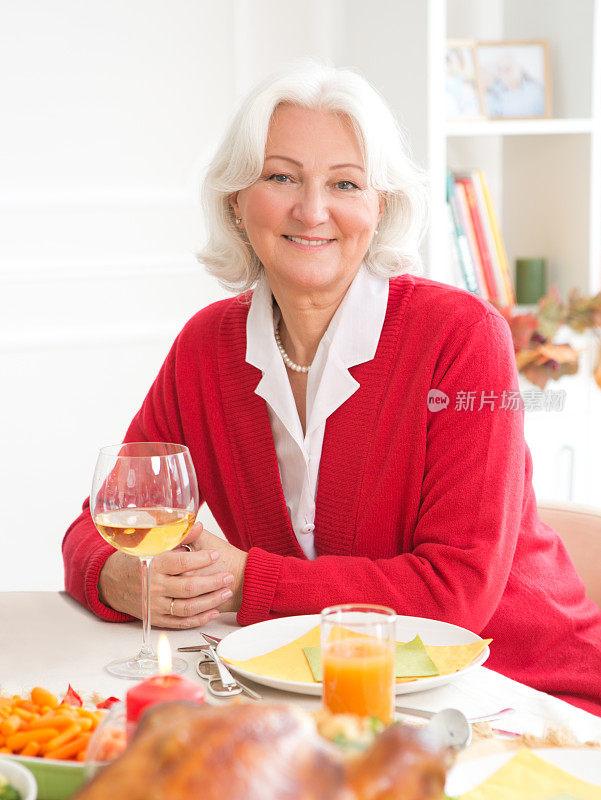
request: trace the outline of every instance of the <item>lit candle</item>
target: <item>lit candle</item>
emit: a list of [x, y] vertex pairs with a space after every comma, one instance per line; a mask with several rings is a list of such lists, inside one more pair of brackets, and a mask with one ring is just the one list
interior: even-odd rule
[[128, 734], [128, 739], [143, 713], [151, 706], [161, 703], [185, 700], [191, 702], [203, 703], [205, 699], [205, 690], [202, 685], [188, 680], [178, 675], [170, 674], [171, 668], [171, 653], [168, 641], [164, 633], [159, 638], [158, 654], [160, 674], [144, 680], [129, 690], [126, 695], [126, 707]]

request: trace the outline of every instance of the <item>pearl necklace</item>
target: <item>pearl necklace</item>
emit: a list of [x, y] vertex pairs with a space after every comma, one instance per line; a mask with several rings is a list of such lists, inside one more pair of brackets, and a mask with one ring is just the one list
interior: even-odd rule
[[286, 352], [282, 344], [279, 331], [279, 322], [278, 325], [274, 332], [276, 343], [284, 362], [287, 367], [296, 372], [303, 373], [308, 373], [311, 365], [307, 366], [301, 366], [292, 361]]

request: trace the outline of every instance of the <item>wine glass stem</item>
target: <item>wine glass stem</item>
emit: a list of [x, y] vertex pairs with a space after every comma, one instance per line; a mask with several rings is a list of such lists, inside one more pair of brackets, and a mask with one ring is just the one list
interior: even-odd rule
[[154, 652], [150, 642], [151, 619], [150, 614], [150, 568], [152, 557], [141, 557], [140, 562], [142, 573], [142, 605], [143, 637], [143, 644], [139, 656], [154, 658]]

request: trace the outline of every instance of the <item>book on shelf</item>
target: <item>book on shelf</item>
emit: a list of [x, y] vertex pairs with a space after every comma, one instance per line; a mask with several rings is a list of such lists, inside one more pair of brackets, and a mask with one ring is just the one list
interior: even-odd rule
[[[447, 188], [447, 214], [450, 220], [449, 229], [449, 238], [451, 258], [455, 273], [459, 275], [466, 288], [471, 292], [476, 293], [480, 292], [467, 235], [464, 229], [461, 212], [452, 185]], [[450, 173], [448, 180], [453, 182], [453, 177]]]
[[488, 221], [492, 239], [492, 247], [494, 251], [497, 273], [501, 278], [501, 282], [504, 305], [515, 305], [516, 300], [513, 282], [500, 229], [496, 212], [488, 184], [485, 176], [482, 171], [478, 171], [477, 174], [481, 189], [485, 207], [487, 212], [485, 215]]
[[[447, 277], [448, 282], [453, 285], [468, 288], [468, 290], [477, 293], [477, 285], [475, 289], [468, 286], [470, 276], [465, 273], [464, 261], [465, 255], [461, 247], [461, 240], [457, 235], [455, 220], [449, 204], [447, 202], [447, 222], [449, 249], [449, 263], [450, 273]], [[466, 239], [463, 243], [467, 246]]]
[[[466, 271], [472, 270], [473, 278], [477, 287], [477, 294], [483, 297], [488, 297], [488, 293], [484, 280], [483, 270], [480, 256], [476, 241], [474, 227], [471, 218], [464, 188], [462, 184], [457, 184], [454, 188], [454, 195], [448, 200], [452, 210], [456, 205], [458, 223], [465, 235], [469, 250], [469, 259], [466, 259], [465, 266]], [[470, 285], [466, 283], [466, 289]]]
[[453, 219], [453, 227], [449, 227], [449, 244], [451, 263], [458, 263], [458, 270], [464, 288], [486, 299], [505, 305], [515, 305], [515, 292], [496, 212], [484, 172], [474, 171], [468, 174], [449, 174], [447, 182], [447, 197], [448, 215]]

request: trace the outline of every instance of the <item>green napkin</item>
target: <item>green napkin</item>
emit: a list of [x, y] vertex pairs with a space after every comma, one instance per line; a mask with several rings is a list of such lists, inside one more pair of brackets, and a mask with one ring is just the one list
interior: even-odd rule
[[395, 678], [425, 677], [438, 675], [439, 671], [435, 664], [428, 654], [424, 645], [418, 635], [412, 640], [405, 644], [396, 644], [395, 661]]
[[[396, 644], [395, 659], [395, 678], [413, 678], [439, 675], [439, 671], [427, 652], [419, 636], [417, 636], [407, 644]], [[322, 682], [322, 660], [320, 647], [304, 647], [303, 650], [316, 682]]]
[[304, 647], [303, 651], [307, 659], [315, 681], [318, 682], [322, 682], [322, 668], [321, 647]]

